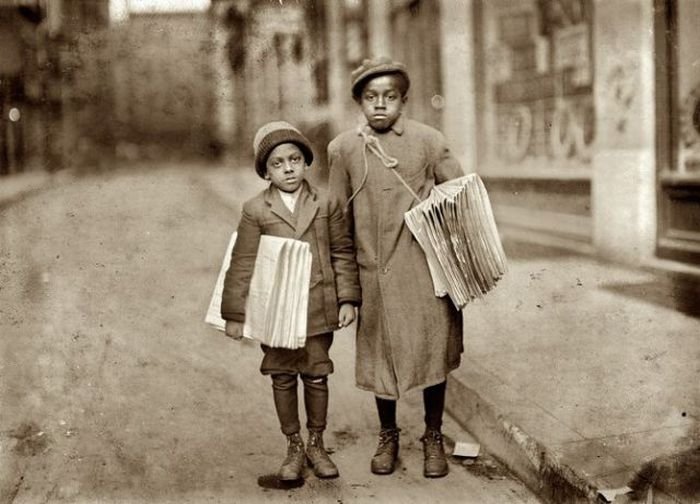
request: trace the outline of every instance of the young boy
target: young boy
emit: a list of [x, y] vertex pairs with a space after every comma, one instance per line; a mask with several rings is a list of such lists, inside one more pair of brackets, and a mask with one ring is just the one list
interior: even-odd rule
[[399, 449], [399, 430], [396, 423], [396, 402], [402, 392], [416, 388], [423, 389], [425, 432], [421, 439], [424, 447], [424, 477], [442, 477], [448, 473], [441, 432], [447, 374], [459, 366], [463, 349], [461, 313], [453, 307], [448, 297], [436, 298], [424, 253], [404, 222], [404, 213], [427, 196], [434, 185], [464, 175], [458, 163], [451, 155], [442, 134], [428, 126], [402, 117], [410, 81], [404, 65], [386, 58], [365, 61], [352, 74], [352, 94], [368, 122], [361, 127], [341, 134], [328, 145], [330, 168], [329, 184], [332, 194], [346, 207], [356, 246], [363, 300], [359, 315], [356, 351], [356, 380], [358, 388], [374, 392], [381, 427], [377, 451], [371, 461], [371, 471], [376, 474], [389, 474], [394, 471]]
[[[360, 304], [360, 290], [352, 240], [345, 222], [342, 207], [332, 203], [326, 195], [305, 180], [305, 172], [314, 159], [309, 141], [294, 127], [282, 120], [261, 126], [254, 139], [255, 169], [260, 176], [270, 182], [269, 187], [244, 204], [236, 241], [224, 285], [221, 312], [226, 321], [226, 334], [236, 340], [242, 337], [246, 300], [261, 235], [270, 235], [296, 239], [311, 243], [312, 267], [308, 308], [307, 337], [305, 347], [295, 350], [262, 346], [264, 354], [260, 372], [272, 377], [273, 398], [282, 431], [287, 437], [287, 455], [279, 471], [281, 480], [295, 480], [301, 477], [305, 459], [309, 460], [317, 477], [325, 478], [338, 477], [338, 470], [325, 451], [322, 434], [326, 426], [328, 399], [327, 377], [334, 370], [329, 354], [335, 329], [349, 325], [355, 318], [355, 306]], [[309, 435], [306, 452], [300, 434], [297, 393], [297, 375], [304, 384], [304, 399]]]

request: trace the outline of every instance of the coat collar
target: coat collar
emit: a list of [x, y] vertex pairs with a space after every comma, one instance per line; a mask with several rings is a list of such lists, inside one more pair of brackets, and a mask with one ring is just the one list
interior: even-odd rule
[[[400, 136], [404, 134], [405, 128], [405, 121], [404, 116], [402, 113], [390, 129], [397, 135]], [[358, 131], [358, 136], [362, 131], [368, 134], [374, 134], [376, 133], [366, 121]]]
[[399, 136], [403, 135], [405, 129], [405, 125], [404, 116], [402, 113], [398, 118], [396, 122], [393, 124], [391, 129]]
[[302, 182], [302, 189], [297, 200], [295, 212], [296, 220], [282, 201], [277, 188], [270, 184], [264, 193], [264, 200], [273, 213], [295, 230], [294, 235], [294, 239], [300, 239], [310, 226], [314, 219], [319, 209], [318, 196], [316, 189], [305, 180]]

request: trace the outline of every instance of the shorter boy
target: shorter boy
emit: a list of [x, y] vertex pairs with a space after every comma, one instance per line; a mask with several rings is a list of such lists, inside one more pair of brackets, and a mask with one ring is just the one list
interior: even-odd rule
[[[361, 301], [358, 275], [352, 240], [345, 222], [342, 207], [331, 202], [327, 195], [305, 181], [305, 172], [314, 159], [309, 140], [288, 122], [277, 121], [261, 126], [254, 139], [255, 169], [260, 176], [270, 182], [269, 187], [244, 204], [229, 268], [225, 279], [221, 308], [222, 318], [226, 320], [226, 335], [238, 340], [242, 337], [246, 301], [261, 235], [269, 235], [306, 241], [311, 245], [312, 265], [308, 307], [306, 347], [294, 350], [261, 346], [264, 354], [261, 366], [262, 374], [271, 375], [274, 401], [282, 432], [287, 436], [287, 455], [279, 471], [281, 480], [295, 480], [301, 477], [305, 459], [309, 460], [317, 477], [326, 478], [339, 476], [338, 469], [325, 451], [322, 434], [326, 427], [328, 400], [327, 376], [334, 371], [329, 352], [335, 329], [349, 325], [355, 319], [355, 308]], [[297, 392], [297, 376], [304, 383], [304, 398], [309, 436], [306, 451], [300, 435]]]

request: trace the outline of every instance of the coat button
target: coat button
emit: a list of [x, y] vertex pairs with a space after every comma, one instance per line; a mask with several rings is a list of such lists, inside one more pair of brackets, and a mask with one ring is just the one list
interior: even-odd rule
[[389, 270], [389, 268], [388, 267], [384, 267], [382, 270], [383, 275], [384, 274], [387, 274]]

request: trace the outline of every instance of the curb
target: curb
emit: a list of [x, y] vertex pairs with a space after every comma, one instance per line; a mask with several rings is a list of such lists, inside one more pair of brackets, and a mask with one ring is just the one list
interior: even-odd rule
[[597, 488], [568, 465], [562, 463], [552, 451], [500, 414], [494, 404], [486, 400], [476, 391], [449, 375], [446, 402], [446, 410], [460, 425], [473, 435], [497, 458], [503, 463], [543, 500], [556, 504], [599, 503]]
[[38, 170], [12, 175], [4, 176], [0, 178], [0, 210], [51, 187], [62, 184], [69, 180], [74, 176], [71, 170], [64, 170], [53, 173]]

